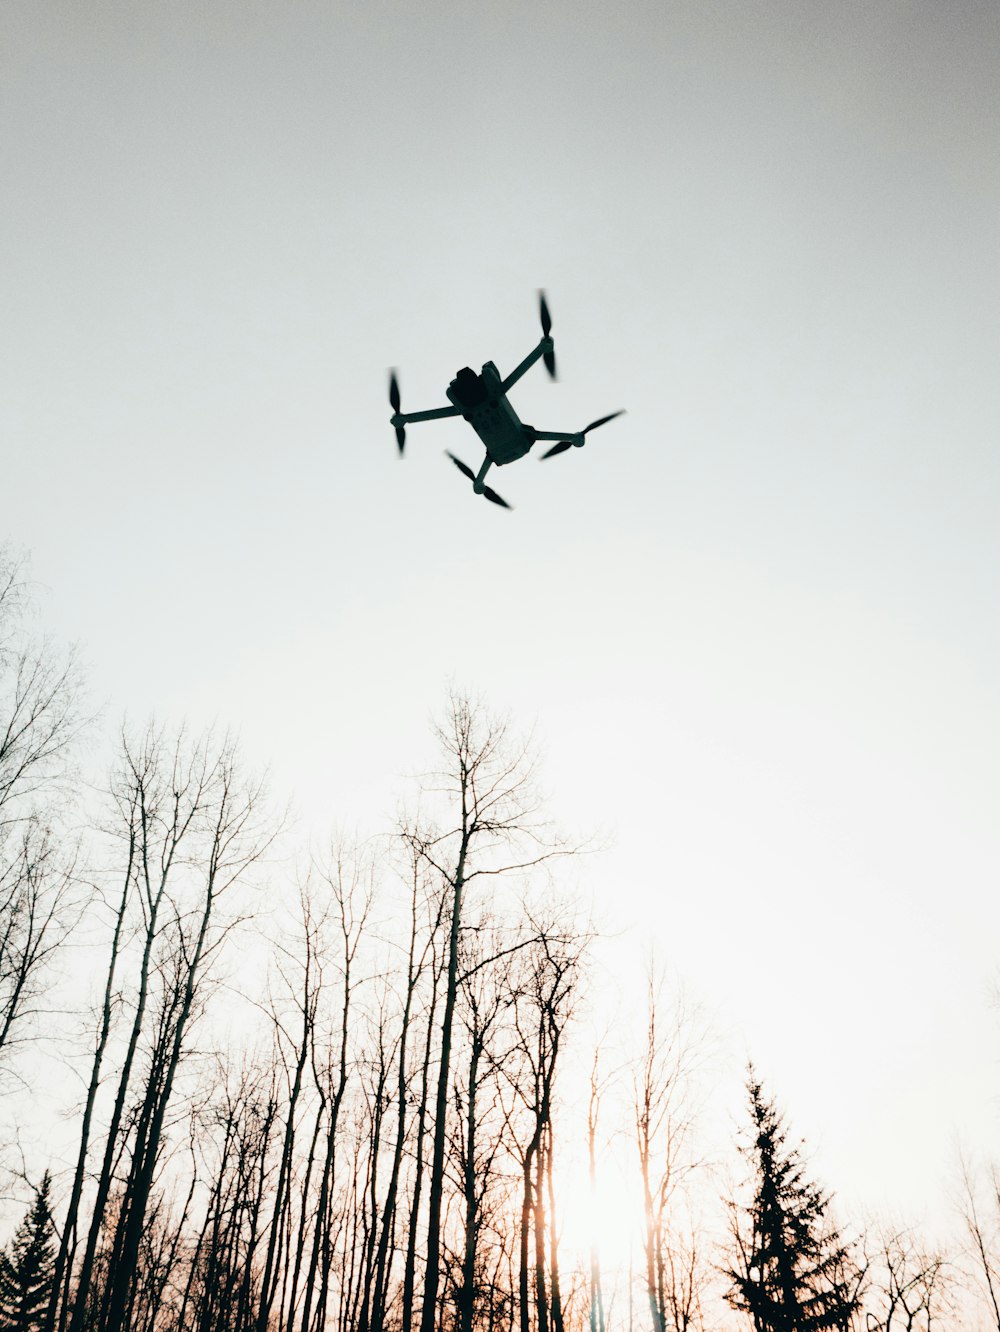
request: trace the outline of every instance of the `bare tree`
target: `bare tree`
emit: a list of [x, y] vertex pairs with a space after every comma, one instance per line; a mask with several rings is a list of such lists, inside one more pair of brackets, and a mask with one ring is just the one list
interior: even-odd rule
[[[395, 1120], [394, 1142], [388, 1181], [380, 1217], [375, 1265], [375, 1280], [370, 1323], [373, 1332], [381, 1332], [386, 1320], [393, 1239], [395, 1231], [404, 1150], [408, 1134], [412, 1073], [409, 1065], [410, 1045], [420, 988], [429, 976], [433, 988], [437, 978], [434, 971], [434, 950], [441, 924], [445, 901], [442, 892], [431, 890], [425, 881], [419, 858], [412, 856], [412, 846], [409, 868], [410, 887], [409, 934], [406, 959], [406, 969], [399, 1028], [399, 1045], [396, 1059]], [[418, 1121], [426, 1112], [426, 1079], [425, 1075], [422, 1081], [423, 1092], [417, 1112]], [[427, 1026], [434, 1029], [432, 1017]]]
[[10, 1071], [10, 1058], [34, 1033], [52, 957], [76, 924], [85, 901], [76, 873], [75, 852], [61, 817], [77, 739], [86, 723], [82, 708], [82, 679], [74, 651], [60, 652], [50, 641], [33, 637], [24, 626], [30, 602], [22, 561], [0, 546], [0, 1070]]
[[24, 628], [29, 599], [23, 560], [16, 558], [7, 547], [0, 547], [0, 833], [29, 816], [37, 796], [46, 795], [69, 773], [74, 744], [87, 722], [82, 707], [82, 678], [75, 650], [60, 653], [49, 640], [33, 638]]
[[509, 982], [510, 931], [504, 931], [490, 913], [481, 912], [462, 940], [460, 967], [460, 1002], [462, 1051], [464, 1058], [457, 1067], [453, 1095], [455, 1127], [451, 1137], [452, 1169], [461, 1199], [461, 1243], [455, 1266], [455, 1296], [459, 1332], [471, 1332], [478, 1315], [495, 1307], [495, 1284], [486, 1279], [487, 1261], [480, 1240], [491, 1213], [491, 1198], [504, 1187], [499, 1172], [509, 1112], [502, 1099], [503, 1068], [515, 1049], [516, 1031], [508, 1020], [517, 998]]
[[954, 1275], [942, 1252], [926, 1248], [912, 1230], [883, 1226], [878, 1229], [874, 1253], [869, 1264], [870, 1289], [866, 1332], [930, 1332], [949, 1322], [954, 1313]]
[[527, 744], [514, 744], [505, 722], [492, 718], [467, 698], [452, 695], [445, 719], [436, 730], [445, 768], [428, 782], [428, 789], [443, 797], [448, 810], [444, 828], [411, 827], [404, 834], [412, 849], [448, 890], [450, 923], [447, 941], [444, 1004], [441, 1018], [426, 1231], [426, 1250], [421, 1332], [435, 1332], [441, 1263], [442, 1210], [453, 1026], [459, 979], [459, 951], [465, 896], [477, 878], [528, 871], [561, 850], [543, 843], [532, 786], [533, 765]]
[[117, 971], [128, 925], [128, 912], [132, 901], [138, 844], [134, 819], [130, 820], [119, 896], [116, 907], [98, 1027], [91, 1062], [91, 1070], [81, 1119], [80, 1138], [71, 1189], [56, 1259], [52, 1296], [46, 1319], [48, 1332], [54, 1327], [58, 1310], [60, 1328], [64, 1328], [69, 1309], [69, 1284], [77, 1238], [80, 1205], [83, 1193], [96, 1102], [102, 1075], [104, 1058], [111, 1032]]
[[66, 854], [54, 829], [33, 813], [8, 832], [0, 851], [0, 1068], [36, 1034], [36, 1022], [46, 995], [49, 966], [55, 953], [66, 940], [81, 916], [85, 899], [77, 877], [75, 853]]
[[[256, 1255], [261, 1235], [261, 1217], [270, 1174], [278, 1102], [274, 1070], [245, 1061], [234, 1071], [220, 1061], [214, 1092], [206, 1106], [199, 1108], [196, 1140], [207, 1191], [203, 1216], [196, 1233], [187, 1236], [188, 1268], [174, 1326], [200, 1332], [246, 1328], [257, 1297]], [[198, 1177], [197, 1166], [192, 1169], [192, 1188]]]
[[[425, 805], [439, 820], [409, 824], [390, 845], [406, 850], [404, 914], [398, 914], [381, 842], [370, 855], [338, 851], [304, 881], [295, 928], [274, 937], [242, 930], [272, 957], [271, 986], [248, 995], [240, 1016], [257, 1022], [247, 1054], [213, 1020], [234, 953], [234, 930], [255, 914], [256, 900], [242, 889], [273, 839], [260, 783], [244, 777], [228, 738], [172, 736], [154, 727], [122, 738], [104, 821], [96, 831], [95, 912], [104, 950], [92, 995], [92, 1030], [83, 1049], [83, 1092], [45, 1329], [52, 1332], [408, 1332], [419, 1320], [436, 1332], [513, 1332], [520, 1317], [533, 1332], [564, 1332], [577, 1326], [577, 1275], [561, 1270], [557, 1161], [562, 1120], [555, 1097], [587, 939], [566, 910], [530, 911], [536, 869], [568, 851], [547, 838], [535, 804], [529, 751], [479, 708], [455, 698], [438, 735], [446, 757], [441, 781], [424, 783]], [[527, 1196], [527, 1215], [520, 1232], [517, 1210]]]
[[700, 1164], [692, 1144], [695, 1116], [692, 1076], [705, 1058], [705, 1035], [697, 1016], [689, 1011], [680, 996], [670, 1008], [663, 1000], [663, 987], [651, 965], [648, 978], [646, 1042], [634, 1085], [634, 1120], [644, 1206], [645, 1285], [654, 1332], [688, 1332], [701, 1326], [702, 1289], [708, 1277], [701, 1261], [697, 1233], [689, 1218], [687, 1191], [689, 1179]]
[[317, 1015], [323, 992], [323, 911], [317, 911], [308, 885], [300, 894], [301, 929], [295, 948], [279, 945], [276, 966], [292, 1008], [291, 1021], [287, 1022], [279, 1006], [274, 1002], [270, 1011], [281, 1068], [286, 1085], [283, 1106], [284, 1121], [279, 1166], [276, 1180], [272, 1219], [266, 1249], [256, 1320], [257, 1332], [266, 1332], [278, 1289], [281, 1246], [290, 1235], [293, 1171], [299, 1115], [309, 1067], [314, 1067]]
[[1000, 1175], [994, 1165], [989, 1168], [986, 1183], [987, 1202], [982, 1202], [981, 1189], [969, 1162], [964, 1159], [961, 1163], [961, 1209], [966, 1235], [966, 1246], [974, 1283], [979, 1292], [988, 1311], [990, 1326], [1000, 1331]]
[[[364, 889], [365, 900], [357, 928], [348, 923], [356, 896], [354, 883], [348, 890], [349, 901], [344, 898], [344, 869], [350, 861], [353, 875], [366, 872], [357, 859], [341, 850], [335, 852], [336, 878], [328, 872], [312, 874], [303, 897], [303, 920], [314, 941], [300, 950], [302, 968], [311, 953], [315, 995], [308, 1024], [303, 1023], [303, 1037], [310, 1047], [310, 1087], [301, 1089], [304, 1119], [311, 1100], [311, 1123], [303, 1165], [298, 1170], [298, 1211], [293, 1220], [290, 1200], [285, 1255], [282, 1265], [278, 1326], [293, 1329], [301, 1310], [303, 1328], [308, 1325], [322, 1224], [317, 1224], [316, 1207], [324, 1209], [336, 1180], [331, 1178], [335, 1156], [331, 1155], [347, 1080], [347, 1017], [353, 998], [352, 966], [354, 952], [359, 944], [371, 897], [371, 884]], [[340, 1004], [335, 1005], [333, 975], [345, 986]], [[340, 1012], [339, 1026], [331, 1027], [328, 1012]]]
[[[445, 946], [439, 946], [438, 933], [441, 922], [440, 917], [430, 937], [430, 993], [425, 1018], [413, 1133], [412, 1189], [409, 1202], [407, 1234], [401, 1297], [402, 1328], [409, 1329], [413, 1326], [413, 1312], [416, 1288], [418, 1233], [423, 1195], [430, 1101], [432, 1061], [436, 1029], [437, 1005], [448, 954]], [[447, 902], [443, 893], [439, 899], [443, 911]]]
[[[599, 1071], [601, 1049], [595, 1049], [592, 1062], [589, 1086], [587, 1121], [588, 1175], [592, 1205], [596, 1197], [597, 1187], [597, 1146], [600, 1109], [604, 1083]], [[599, 1246], [596, 1234], [592, 1234], [590, 1241], [589, 1264], [590, 1332], [605, 1332], [605, 1311]]]
[[340, 1004], [336, 1023], [314, 1065], [314, 1077], [323, 1105], [322, 1157], [319, 1168], [318, 1189], [300, 1324], [301, 1332], [318, 1331], [326, 1326], [338, 1230], [336, 1214], [338, 1149], [342, 1110], [353, 1068], [349, 1055], [354, 1008], [357, 954], [372, 905], [373, 890], [370, 871], [338, 848], [331, 857], [329, 865], [319, 871], [322, 882], [332, 899], [338, 945]]
[[529, 1332], [533, 1308], [537, 1332], [562, 1332], [562, 1308], [552, 1173], [554, 1151], [553, 1118], [556, 1075], [567, 1024], [572, 1014], [585, 940], [575, 932], [541, 926], [524, 960], [515, 1013], [520, 1061], [509, 1061], [508, 1076], [521, 1108], [524, 1127], [520, 1143], [515, 1147], [521, 1170], [518, 1294], [520, 1330]]
[[[117, 1161], [125, 1142], [118, 1135], [127, 1127], [130, 1147], [98, 1324], [106, 1332], [121, 1332], [136, 1290], [132, 1282], [161, 1151], [168, 1106], [192, 1025], [203, 1007], [210, 968], [239, 915], [224, 904], [234, 886], [261, 857], [273, 838], [273, 827], [262, 814], [262, 785], [242, 777], [234, 745], [227, 739], [217, 744], [211, 736], [191, 743], [182, 733], [172, 744], [151, 728], [139, 744], [123, 742], [122, 761], [114, 786], [119, 835], [126, 848], [136, 847], [133, 872], [144, 917], [133, 1019], [120, 1074], [94, 1212], [71, 1318], [74, 1331], [85, 1324], [94, 1260]], [[137, 1053], [143, 1036], [148, 1036], [148, 1071], [132, 1110], [126, 1119]]]

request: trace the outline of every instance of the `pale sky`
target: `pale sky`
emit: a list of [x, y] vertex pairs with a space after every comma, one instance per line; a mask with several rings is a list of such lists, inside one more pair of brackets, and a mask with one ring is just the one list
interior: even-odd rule
[[[1000, 1126], [1000, 1017], [989, 1004], [1000, 961], [1000, 522], [1000, 10], [992, 0], [595, 3], [95, 3], [7, 0], [1, 13], [2, 536], [30, 550], [47, 629], [81, 642], [111, 729], [122, 714], [231, 722], [315, 835], [333, 823], [379, 827], [431, 752], [427, 726], [452, 679], [539, 734], [554, 814], [570, 825], [607, 830], [613, 848], [580, 872], [600, 914], [655, 950], [715, 1012], [739, 1062], [750, 1054], [842, 1198], [941, 1216], [957, 1142], [986, 1149]], [[513, 514], [477, 500], [442, 451], [478, 466], [482, 448], [460, 420], [412, 427], [402, 464], [388, 422], [386, 367], [398, 365], [405, 410], [438, 406], [457, 367], [493, 359], [507, 372], [536, 342], [536, 288], [550, 296], [561, 382], [536, 369], [511, 395], [525, 421], [569, 431], [622, 406], [629, 414], [551, 463], [531, 457], [491, 475]]]

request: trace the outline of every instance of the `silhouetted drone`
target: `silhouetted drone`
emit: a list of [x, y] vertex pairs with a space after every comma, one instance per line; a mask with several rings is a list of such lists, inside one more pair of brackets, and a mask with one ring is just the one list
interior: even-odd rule
[[541, 357], [551, 378], [556, 376], [554, 345], [551, 335], [551, 319], [544, 293], [539, 292], [539, 303], [542, 337], [536, 348], [503, 380], [493, 362], [484, 363], [481, 375], [466, 366], [460, 370], [445, 392], [452, 406], [413, 413], [401, 413], [398, 381], [394, 371], [390, 373], [389, 400], [394, 412], [390, 422], [395, 428], [400, 457], [405, 449], [405, 425], [460, 415], [471, 424], [487, 451], [478, 474], [451, 453], [446, 454], [461, 472], [473, 482], [474, 492], [505, 508], [512, 507], [483, 481], [491, 465], [502, 466], [524, 457], [538, 440], [560, 441], [542, 455], [543, 459], [553, 457], [573, 447], [582, 447], [587, 434], [622, 414], [618, 411], [594, 421], [583, 430], [575, 433], [542, 431], [520, 421], [507, 397], [507, 392]]

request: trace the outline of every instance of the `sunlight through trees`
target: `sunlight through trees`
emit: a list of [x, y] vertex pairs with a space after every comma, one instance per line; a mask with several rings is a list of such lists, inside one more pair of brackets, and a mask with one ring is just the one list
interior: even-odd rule
[[[356, 845], [341, 838], [323, 853], [299, 854], [270, 794], [229, 735], [158, 726], [122, 730], [105, 780], [79, 780], [83, 688], [71, 658], [24, 635], [18, 566], [5, 562], [0, 597], [0, 1065], [6, 1088], [3, 1149], [9, 1233], [0, 1260], [0, 1329], [34, 1332], [423, 1332], [708, 1332], [713, 1329], [945, 1332], [976, 1308], [993, 1320], [997, 1306], [997, 1177], [965, 1170], [965, 1253], [949, 1256], [911, 1228], [878, 1223], [842, 1239], [830, 1201], [755, 1075], [749, 1077], [749, 1124], [738, 1141], [744, 1185], [727, 1199], [719, 1159], [736, 1162], [736, 1143], [705, 1144], [702, 1120], [711, 1035], [703, 1016], [649, 964], [645, 1009], [594, 1035], [600, 1002], [592, 984], [598, 933], [568, 886], [578, 846], [552, 829], [537, 785], [538, 756], [508, 720], [459, 692], [449, 694], [433, 734], [439, 761], [412, 789], [395, 829]], [[21, 1140], [34, 1118], [53, 1127], [29, 1153]], [[59, 1088], [40, 1072], [40, 1053], [67, 1075]]]

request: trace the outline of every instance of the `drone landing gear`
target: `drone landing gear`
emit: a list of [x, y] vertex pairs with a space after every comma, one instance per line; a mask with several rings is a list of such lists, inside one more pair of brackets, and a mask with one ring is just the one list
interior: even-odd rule
[[448, 451], [447, 455], [459, 470], [469, 479], [473, 482], [473, 489], [476, 494], [481, 494], [491, 502], [505, 508], [510, 509], [510, 505], [492, 489], [484, 484], [484, 478], [493, 461], [487, 456], [477, 475], [463, 462]]

